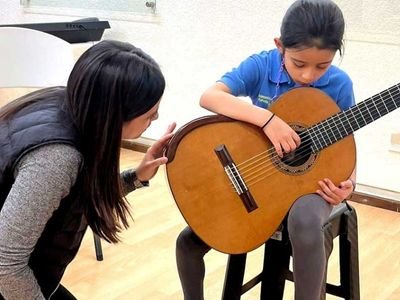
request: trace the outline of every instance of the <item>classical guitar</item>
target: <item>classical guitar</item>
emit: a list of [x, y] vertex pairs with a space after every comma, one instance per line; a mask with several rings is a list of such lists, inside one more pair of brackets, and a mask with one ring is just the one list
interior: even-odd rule
[[356, 151], [353, 132], [394, 110], [400, 106], [400, 83], [342, 112], [333, 100], [318, 89], [310, 88], [298, 88], [284, 93], [269, 109], [290, 125], [301, 136], [301, 145], [293, 152], [279, 158], [268, 139], [260, 128], [247, 123], [233, 120], [219, 115], [205, 116], [188, 123], [179, 129], [168, 145], [166, 156], [170, 159], [165, 168], [171, 192], [181, 213], [188, 224], [200, 238], [213, 248], [222, 252], [233, 254], [248, 252], [263, 244], [275, 231], [282, 221], [293, 203], [300, 195], [316, 192], [318, 180], [328, 176], [336, 185], [349, 177], [356, 164]]

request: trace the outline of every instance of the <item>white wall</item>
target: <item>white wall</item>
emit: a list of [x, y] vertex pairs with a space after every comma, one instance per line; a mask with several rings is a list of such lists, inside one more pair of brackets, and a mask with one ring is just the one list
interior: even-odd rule
[[[214, 1], [205, 0], [191, 1], [171, 1], [157, 0], [159, 22], [153, 23], [109, 20], [111, 28], [105, 31], [104, 38], [124, 40], [142, 48], [154, 57], [160, 64], [167, 79], [167, 88], [160, 111], [160, 118], [144, 135], [148, 137], [155, 138], [160, 135], [169, 122], [176, 120], [179, 126], [197, 117], [209, 113], [198, 106], [198, 101], [201, 93], [224, 73], [250, 54], [273, 47], [272, 39], [279, 34], [280, 21], [291, 0], [244, 0], [230, 1], [226, 0]], [[399, 81], [400, 27], [400, 2], [387, 0], [336, 0], [342, 8], [347, 22], [346, 45], [345, 56], [339, 63], [353, 78], [357, 100], [361, 101]], [[399, 110], [361, 130], [356, 133], [358, 149], [358, 181], [364, 184], [400, 192], [400, 183], [396, 176], [400, 168], [400, 153], [388, 152], [391, 133], [400, 131]], [[31, 14], [25, 14], [19, 4], [19, 0], [0, 0], [0, 23], [69, 21], [80, 17]], [[94, 16], [89, 11], [86, 16]]]

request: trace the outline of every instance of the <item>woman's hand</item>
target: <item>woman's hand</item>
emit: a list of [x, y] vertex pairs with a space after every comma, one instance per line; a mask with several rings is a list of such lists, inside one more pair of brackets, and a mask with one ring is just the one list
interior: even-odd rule
[[287, 124], [281, 119], [278, 116], [274, 115], [271, 120], [268, 124], [263, 130], [273, 145], [278, 155], [282, 158], [285, 153], [289, 153], [295, 150], [299, 146], [301, 141], [299, 135]]
[[349, 179], [341, 182], [339, 186], [335, 186], [331, 180], [326, 178], [318, 182], [321, 189], [319, 189], [315, 192], [323, 198], [329, 203], [333, 205], [337, 205], [341, 203], [344, 199], [348, 198], [354, 189], [353, 182]]
[[167, 163], [168, 159], [164, 155], [165, 148], [172, 137], [173, 136], [173, 132], [176, 126], [175, 122], [169, 125], [166, 131], [161, 138], [156, 141], [147, 151], [144, 157], [139, 165], [136, 169], [136, 174], [137, 178], [141, 181], [147, 181], [154, 177], [158, 170], [159, 166], [163, 165], [163, 164]]

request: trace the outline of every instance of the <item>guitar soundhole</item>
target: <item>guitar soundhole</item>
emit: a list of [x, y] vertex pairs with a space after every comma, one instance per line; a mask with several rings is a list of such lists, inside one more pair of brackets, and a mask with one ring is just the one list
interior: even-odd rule
[[300, 145], [295, 151], [284, 155], [284, 157], [280, 160], [284, 163], [292, 167], [297, 167], [302, 165], [307, 162], [310, 157], [311, 153], [311, 149], [309, 145]]
[[298, 148], [293, 152], [285, 154], [283, 158], [278, 157], [274, 160], [277, 167], [286, 173], [293, 175], [299, 175], [303, 174], [312, 166], [316, 159], [317, 155], [313, 153], [311, 147], [310, 138], [302, 133], [306, 128], [299, 124], [291, 124], [292, 128], [300, 135], [301, 133], [302, 142]]

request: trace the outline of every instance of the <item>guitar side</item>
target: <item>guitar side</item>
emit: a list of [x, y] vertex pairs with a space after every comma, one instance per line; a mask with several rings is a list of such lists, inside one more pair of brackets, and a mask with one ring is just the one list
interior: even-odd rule
[[[167, 152], [169, 159], [166, 169], [170, 188], [179, 209], [188, 224], [200, 238], [213, 248], [222, 252], [233, 254], [247, 252], [256, 248], [262, 244], [272, 235], [283, 219], [296, 199], [302, 195], [313, 192], [318, 188], [317, 181], [327, 177], [336, 184], [349, 177], [355, 165], [355, 146], [353, 137], [349, 136], [314, 155], [308, 162], [306, 168], [302, 165], [286, 168], [279, 163], [268, 139], [259, 128], [250, 124], [218, 116], [211, 116], [198, 119], [181, 128], [172, 139]], [[308, 127], [332, 115], [338, 111], [336, 104], [328, 97], [305, 89], [299, 93], [282, 97], [271, 107], [271, 111], [294, 127]], [[221, 145], [225, 146], [233, 161], [243, 172], [243, 178], [258, 208], [251, 211], [247, 210], [232, 183], [215, 151]]]

